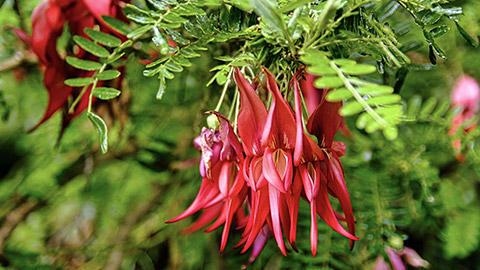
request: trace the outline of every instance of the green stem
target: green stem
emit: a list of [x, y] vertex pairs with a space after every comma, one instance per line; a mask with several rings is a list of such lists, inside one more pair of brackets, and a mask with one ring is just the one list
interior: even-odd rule
[[227, 91], [228, 87], [230, 83], [233, 72], [233, 66], [230, 70], [226, 81], [220, 98], [214, 111], [216, 111], [218, 112], [222, 104]]
[[388, 123], [370, 107], [370, 106], [356, 90], [349, 80], [338, 67], [334, 62], [330, 62], [330, 66], [337, 72], [337, 76], [343, 81], [346, 88], [350, 91], [357, 102], [359, 102], [369, 115], [382, 126], [386, 127]]

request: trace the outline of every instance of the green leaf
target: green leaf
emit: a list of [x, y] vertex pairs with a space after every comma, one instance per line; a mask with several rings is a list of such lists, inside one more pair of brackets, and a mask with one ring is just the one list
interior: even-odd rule
[[425, 24], [426, 25], [432, 25], [439, 21], [442, 16], [442, 14], [432, 12], [428, 12], [421, 18], [421, 22]]
[[76, 68], [89, 71], [92, 71], [101, 69], [102, 65], [102, 64], [95, 62], [86, 60], [82, 60], [75, 57], [67, 56], [66, 58], [66, 62], [70, 65]]
[[394, 92], [394, 88], [390, 86], [384, 85], [368, 85], [370, 86], [366, 86], [360, 87], [356, 89], [360, 94], [365, 95], [376, 96], [381, 95], [390, 94]]
[[366, 112], [364, 112], [360, 114], [356, 121], [356, 127], [359, 129], [364, 129], [369, 121], [373, 121], [372, 117]]
[[437, 104], [437, 100], [435, 97], [431, 97], [425, 101], [418, 115], [419, 118], [423, 118], [427, 117], [432, 113], [435, 108], [435, 107]]
[[110, 70], [106, 70], [96, 75], [99, 80], [111, 80], [116, 78], [120, 76], [122, 74], [117, 70], [112, 69]]
[[202, 15], [206, 15], [206, 12], [202, 9], [195, 6], [191, 4], [183, 4], [179, 6], [179, 7], [176, 11], [177, 14], [180, 15], [185, 16]]
[[355, 101], [351, 100], [353, 101], [348, 102], [341, 107], [339, 111], [339, 114], [343, 116], [349, 116], [357, 114], [363, 111], [364, 109], [364, 108], [361, 104], [356, 101]]
[[106, 87], [96, 87], [92, 92], [93, 95], [98, 98], [103, 100], [107, 100], [112, 99], [120, 95], [121, 93], [122, 92], [114, 88]]
[[436, 27], [431, 30], [430, 29], [430, 33], [434, 39], [441, 36], [447, 33], [450, 29], [451, 28], [446, 25], [443, 25]]
[[112, 17], [105, 15], [103, 15], [101, 16], [104, 22], [112, 28], [124, 35], [126, 35], [130, 32], [132, 31], [130, 27], [130, 26], [119, 20]]
[[372, 105], [387, 105], [396, 103], [400, 101], [402, 97], [396, 94], [391, 94], [393, 95], [387, 95], [383, 96], [373, 97], [367, 100], [367, 104]]
[[407, 108], [407, 112], [406, 114], [408, 118], [416, 118], [417, 115], [421, 108], [422, 102], [422, 98], [420, 95], [416, 94], [409, 99]]
[[105, 58], [109, 57], [110, 53], [109, 51], [92, 41], [80, 36], [74, 36], [73, 38], [74, 42], [78, 44], [80, 47], [94, 55], [99, 57], [101, 58]]
[[124, 52], [120, 53], [119, 53], [112, 58], [108, 58], [106, 62], [108, 64], [114, 63], [116, 61], [122, 57], [124, 57], [122, 56], [126, 53]]
[[307, 67], [307, 71], [312, 74], [319, 75], [336, 75], [337, 73], [334, 69], [329, 66], [328, 64], [318, 63]]
[[334, 59], [333, 61], [336, 65], [341, 66], [349, 66], [358, 64], [356, 62], [356, 61], [349, 59], [345, 59], [341, 58], [343, 59]]
[[138, 28], [130, 32], [125, 36], [130, 39], [139, 36], [146, 32], [150, 31], [153, 27], [153, 25], [152, 25], [148, 24], [150, 25], [145, 25]]
[[84, 31], [92, 40], [96, 41], [96, 42], [108, 47], [117, 47], [121, 44], [121, 40], [111, 35], [95, 30], [89, 28], [85, 28]]
[[184, 23], [184, 26], [188, 33], [189, 32], [193, 37], [197, 38], [201, 38], [203, 35], [203, 34], [199, 28], [190, 22], [188, 21]]
[[160, 77], [159, 80], [160, 78], [159, 83], [160, 81], [158, 92], [157, 90], [156, 98], [157, 100], [161, 100], [162, 99], [164, 94], [166, 90], [166, 82], [164, 77]]
[[334, 102], [338, 101], [347, 100], [351, 98], [352, 96], [352, 92], [345, 88], [340, 88], [332, 91], [329, 91], [327, 95], [326, 96], [326, 100], [330, 102]]
[[170, 29], [165, 29], [166, 32], [169, 37], [174, 41], [182, 45], [184, 45], [188, 44], [188, 40], [187, 40], [178, 32], [174, 30]]
[[389, 140], [393, 140], [397, 138], [398, 136], [398, 128], [394, 126], [391, 126], [384, 128], [383, 131], [384, 136]]
[[372, 73], [376, 71], [376, 67], [372, 65], [361, 65], [357, 64], [359, 65], [346, 65], [341, 67], [342, 72], [352, 75], [364, 75]]
[[124, 13], [128, 19], [135, 22], [143, 25], [146, 24], [154, 24], [155, 20], [150, 16], [150, 13], [131, 4], [127, 4], [127, 5], [123, 10]]
[[108, 150], [107, 129], [107, 127], [103, 119], [97, 115], [91, 112], [88, 112], [87, 115], [89, 119], [92, 123], [97, 133], [100, 147], [102, 153], [105, 154]]
[[159, 71], [161, 75], [162, 76], [166, 78], [167, 79], [172, 79], [174, 78], [174, 74], [169, 71], [164, 67], [162, 67], [164, 66], [160, 67]]
[[476, 48], [478, 45], [476, 41], [460, 26], [458, 22], [455, 21], [455, 22], [457, 29], [462, 36], [472, 47]]
[[169, 9], [168, 5], [163, 1], [159, 0], [146, 0], [150, 3], [157, 9], [162, 11], [167, 10]]
[[234, 58], [228, 55], [223, 55], [225, 56], [220, 56], [214, 57], [214, 59], [226, 62], [230, 62], [234, 60]]
[[442, 117], [448, 110], [450, 106], [450, 102], [446, 100], [441, 103], [440, 103], [432, 114], [433, 116], [438, 117]]
[[171, 61], [170, 61], [166, 63], [165, 66], [168, 70], [175, 72], [179, 72], [183, 71], [183, 68], [179, 65], [175, 63], [174, 63]]
[[172, 61], [182, 66], [190, 67], [192, 64], [191, 62], [184, 57], [178, 54], [177, 54], [172, 57]]
[[164, 56], [154, 61], [147, 65], [146, 64], [146, 68], [149, 68], [160, 64], [164, 62], [170, 58], [170, 56]]
[[64, 84], [74, 87], [80, 87], [90, 85], [92, 82], [93, 84], [93, 78], [89, 77], [84, 77], [86, 78], [74, 78], [65, 80]]
[[170, 48], [170, 47], [167, 40], [157, 27], [155, 27], [154, 29], [153, 27], [154, 33], [154, 35], [152, 39], [153, 43], [160, 49], [160, 53], [164, 55], [167, 54]]
[[339, 77], [333, 76], [324, 76], [314, 81], [314, 86], [317, 88], [323, 89], [326, 88], [336, 88], [344, 85], [344, 82]]
[[249, 0], [249, 2], [254, 9], [256, 13], [262, 17], [268, 25], [274, 28], [275, 30], [280, 31], [285, 28], [283, 19], [278, 11], [278, 6], [276, 0]]
[[188, 19], [182, 17], [174, 13], [171, 12], [167, 14], [162, 18], [166, 21], [170, 23], [183, 23], [188, 22]]
[[198, 57], [201, 55], [199, 54], [192, 49], [187, 47], [186, 48], [182, 48], [179, 52], [181, 55], [187, 58], [191, 58]]

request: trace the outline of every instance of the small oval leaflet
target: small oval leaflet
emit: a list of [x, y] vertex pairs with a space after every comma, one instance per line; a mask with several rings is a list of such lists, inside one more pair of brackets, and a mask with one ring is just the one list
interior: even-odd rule
[[180, 72], [184, 69], [181, 66], [177, 64], [172, 62], [173, 61], [170, 61], [166, 63], [165, 66], [168, 70], [175, 72]]
[[120, 95], [121, 91], [118, 90], [114, 88], [106, 87], [96, 87], [92, 92], [93, 95], [98, 98], [103, 100], [107, 100], [112, 99]]
[[102, 65], [99, 63], [91, 61], [86, 60], [82, 60], [75, 57], [67, 56], [66, 58], [66, 62], [70, 65], [76, 68], [89, 71], [93, 71], [101, 69]]
[[93, 82], [93, 78], [89, 77], [85, 77], [87, 78], [74, 78], [65, 80], [64, 84], [74, 87], [80, 87], [89, 85]]
[[314, 86], [317, 88], [334, 88], [339, 87], [344, 85], [344, 82], [339, 77], [333, 76], [324, 76], [314, 81]]
[[85, 50], [96, 56], [97, 56], [101, 58], [107, 58], [110, 54], [110, 52], [104, 48], [92, 41], [80, 36], [74, 36], [73, 39], [75, 43]]
[[91, 112], [88, 112], [87, 115], [89, 119], [92, 123], [98, 135], [99, 144], [101, 149], [101, 151], [104, 155], [108, 150], [107, 129], [107, 127], [103, 119], [97, 115]]
[[351, 101], [342, 106], [339, 111], [340, 115], [344, 116], [348, 116], [357, 114], [363, 111], [364, 109], [364, 108], [361, 104], [356, 101]]
[[111, 70], [106, 70], [96, 75], [99, 80], [111, 80], [116, 78], [120, 76], [121, 74], [118, 70], [110, 69]]
[[104, 22], [112, 28], [124, 35], [126, 35], [133, 30], [125, 23], [117, 19], [106, 15], [103, 15], [101, 16]]
[[371, 65], [362, 65], [359, 64], [355, 65], [346, 65], [341, 67], [342, 72], [352, 75], [364, 75], [372, 73], [376, 71], [377, 70], [375, 66]]
[[105, 46], [112, 47], [117, 47], [121, 44], [121, 40], [111, 35], [95, 30], [89, 28], [85, 28], [84, 31], [91, 39]]
[[350, 99], [352, 97], [352, 93], [346, 88], [341, 88], [328, 92], [328, 94], [326, 96], [326, 100], [330, 102], [335, 102], [339, 101], [346, 100]]

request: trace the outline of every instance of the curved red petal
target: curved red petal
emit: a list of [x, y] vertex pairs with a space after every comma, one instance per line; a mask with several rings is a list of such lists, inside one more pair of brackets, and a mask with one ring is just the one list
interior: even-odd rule
[[207, 178], [204, 178], [198, 194], [190, 206], [181, 214], [175, 218], [169, 220], [165, 223], [171, 223], [185, 218], [200, 210], [212, 199], [219, 193], [215, 183]]
[[296, 130], [294, 117], [290, 106], [284, 99], [272, 74], [265, 68], [263, 68], [267, 81], [267, 88], [272, 95], [272, 103], [270, 109], [269, 109], [267, 118], [263, 132], [261, 141], [263, 147], [279, 148], [288, 149], [293, 149], [295, 145], [295, 130]]
[[267, 111], [265, 106], [248, 81], [243, 76], [237, 67], [234, 73], [234, 78], [240, 93], [240, 108], [237, 123], [239, 136], [242, 140], [243, 148], [247, 156], [258, 155], [262, 154], [262, 149], [260, 140], [267, 115]]
[[[267, 148], [264, 153], [263, 160], [263, 174], [266, 180], [273, 186], [278, 190], [284, 193], [286, 192], [284, 183], [282, 178], [283, 174], [281, 177], [277, 168], [277, 164], [275, 164], [274, 158], [274, 154], [271, 149]], [[287, 168], [283, 168], [281, 169], [285, 169]]]
[[320, 146], [325, 148], [330, 148], [336, 133], [338, 130], [342, 121], [342, 117], [338, 113], [338, 111], [343, 104], [340, 102], [331, 102], [325, 101], [315, 109], [307, 123], [307, 129], [310, 134], [314, 135], [318, 138]]
[[270, 210], [270, 214], [272, 222], [272, 225], [274, 237], [277, 243], [277, 245], [284, 256], [286, 256], [286, 252], [285, 245], [283, 240], [283, 236], [281, 228], [280, 219], [280, 211], [279, 207], [280, 201], [280, 194], [281, 194], [275, 187], [271, 186], [268, 188], [269, 194]]

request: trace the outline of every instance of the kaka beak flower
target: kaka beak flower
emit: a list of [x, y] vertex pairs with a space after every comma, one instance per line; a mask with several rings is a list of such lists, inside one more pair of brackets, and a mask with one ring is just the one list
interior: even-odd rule
[[[317, 107], [307, 123], [307, 129], [310, 134], [314, 135], [318, 138], [320, 146], [326, 153], [326, 159], [322, 163], [321, 169], [327, 180], [328, 192], [333, 196], [338, 199], [345, 215], [349, 231], [351, 236], [355, 235], [355, 222], [348, 192], [344, 178], [344, 172], [343, 167], [339, 159], [338, 153], [343, 155], [345, 146], [339, 143], [333, 144], [333, 139], [341, 124], [342, 118], [338, 113], [339, 108], [342, 106], [341, 102], [335, 102], [333, 103], [323, 100]], [[353, 249], [354, 241], [359, 239], [355, 237], [349, 237], [351, 240], [350, 248]]]
[[[299, 175], [298, 178], [302, 180], [305, 196], [311, 207], [311, 248], [313, 258], [316, 254], [318, 238], [317, 225], [317, 214], [331, 227], [339, 233], [352, 240], [358, 240], [358, 238], [348, 232], [341, 226], [336, 217], [336, 213], [332, 208], [328, 196], [328, 182], [325, 167], [325, 156], [320, 147], [308, 136], [303, 132], [302, 116], [300, 94], [295, 75], [293, 80], [296, 121], [296, 144], [294, 158], [294, 163], [298, 168]], [[312, 124], [311, 119], [315, 117], [318, 121], [319, 116], [324, 115], [327, 119], [329, 118], [328, 111], [322, 111], [321, 103], [314, 112], [309, 122], [311, 130], [316, 132], [317, 138], [321, 139], [325, 143], [332, 145], [333, 138], [336, 132], [336, 122], [333, 120], [333, 128], [319, 126], [323, 123], [318, 123]]]
[[269, 203], [267, 182], [264, 177], [263, 168], [263, 158], [264, 150], [261, 144], [261, 138], [267, 115], [267, 111], [263, 103], [250, 83], [243, 77], [237, 67], [234, 73], [234, 78], [240, 94], [240, 107], [237, 121], [238, 131], [246, 157], [242, 169], [242, 173], [247, 184], [251, 188], [250, 192], [249, 201], [251, 212], [242, 235], [242, 239], [236, 246], [246, 243], [242, 251], [245, 252], [254, 242], [257, 239], [260, 232], [265, 225], [269, 212]]
[[200, 166], [200, 171], [204, 176], [201, 187], [193, 203], [181, 214], [175, 218], [166, 222], [168, 223], [175, 222], [185, 218], [203, 209], [205, 209], [197, 221], [186, 230], [186, 232], [192, 232], [202, 227], [215, 220], [215, 221], [205, 232], [210, 232], [222, 225], [225, 224], [222, 236], [222, 241], [220, 251], [223, 251], [227, 241], [229, 232], [233, 218], [237, 211], [244, 211], [241, 207], [247, 195], [248, 191], [243, 176], [239, 171], [243, 162], [243, 152], [240, 144], [228, 120], [221, 114], [213, 112], [218, 118], [220, 124], [217, 132], [207, 129], [203, 129], [201, 135], [195, 141], [197, 145], [202, 151], [202, 160]]

